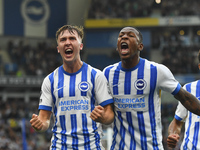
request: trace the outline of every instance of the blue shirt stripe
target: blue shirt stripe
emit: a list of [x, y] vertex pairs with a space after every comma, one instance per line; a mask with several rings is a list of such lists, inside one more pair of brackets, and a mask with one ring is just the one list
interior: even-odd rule
[[[93, 85], [92, 91], [91, 102], [91, 111], [94, 110], [95, 104], [95, 97], [94, 99], [95, 95], [94, 89], [95, 87], [95, 79], [97, 72], [93, 69], [92, 68], [91, 75], [91, 81]], [[97, 149], [101, 147], [99, 146], [100, 142], [100, 135], [97, 133], [99, 132], [95, 132], [95, 138], [96, 136], [95, 140], [96, 138], [95, 142]], [[96, 131], [97, 130], [97, 126], [96, 122], [92, 120], [92, 124], [93, 130]]]
[[118, 131], [116, 127], [116, 119], [114, 119], [114, 126], [113, 131], [114, 131], [112, 144], [111, 149], [112, 150], [114, 150], [116, 143], [116, 138]]
[[109, 81], [109, 75], [110, 69], [114, 67], [115, 66], [110, 66], [112, 67], [107, 68], [104, 73], [104, 74], [108, 81]]
[[62, 131], [60, 132], [61, 134], [61, 145], [62, 145], [61, 149], [63, 150], [67, 150], [67, 144], [66, 146], [67, 137], [65, 133], [67, 132], [66, 128], [66, 124], [65, 115], [61, 115], [60, 117], [59, 115], [61, 126]]
[[142, 150], [147, 150], [147, 146], [146, 133], [145, 129], [144, 120], [143, 112], [142, 111], [138, 111], [140, 112], [137, 112], [138, 120], [138, 124], [140, 132], [140, 138], [141, 136], [140, 142], [141, 140], [141, 146]]
[[64, 81], [64, 75], [62, 69], [60, 68], [64, 66], [60, 66], [58, 72], [58, 90], [59, 88], [58, 92], [58, 96], [59, 98], [63, 97], [63, 93], [64, 87], [63, 89]]
[[196, 90], [196, 97], [200, 97], [200, 88], [199, 90], [200, 84], [200, 80], [197, 81]]
[[54, 93], [54, 72], [53, 72], [49, 75], [49, 79], [51, 84], [51, 92], [53, 100], [54, 105], [56, 101], [56, 99]]
[[76, 76], [70, 76], [70, 83], [69, 87], [70, 85], [69, 91], [70, 89], [69, 94], [69, 96], [72, 96], [70, 97], [75, 96], [75, 86]]
[[77, 128], [77, 119], [76, 114], [72, 114], [71, 117], [71, 129], [72, 143], [72, 148], [74, 149], [78, 149], [78, 143]]
[[94, 70], [92, 70], [91, 73], [91, 81], [93, 85], [92, 91], [91, 102], [91, 111], [94, 109], [95, 105], [95, 97], [94, 99], [95, 95], [94, 89], [95, 87], [95, 77], [97, 72]]
[[125, 94], [130, 94], [131, 90], [131, 71], [129, 71], [125, 73], [125, 80], [124, 85], [125, 83], [124, 88], [124, 94], [127, 95]]
[[[187, 145], [189, 141], [189, 136], [191, 124], [192, 118], [192, 114], [193, 113], [189, 112], [189, 124], [186, 132], [185, 143], [183, 147], [185, 148], [183, 149], [187, 149]], [[186, 90], [191, 93], [191, 83], [190, 83], [186, 85]]]
[[85, 150], [90, 150], [90, 143], [89, 134], [87, 126], [87, 118], [86, 114], [82, 114], [82, 124], [84, 139], [84, 144], [85, 142], [84, 147]]
[[135, 150], [136, 148], [136, 142], [134, 136], [134, 130], [132, 121], [132, 117], [131, 112], [126, 112], [126, 115], [127, 121], [129, 125], [128, 130], [131, 136], [130, 145], [130, 150]]
[[192, 114], [193, 113], [189, 112], [189, 124], [186, 132], [185, 143], [183, 147], [185, 148], [183, 149], [187, 149], [187, 145], [189, 141], [189, 137], [191, 124], [192, 118]]
[[[83, 69], [82, 70], [82, 83], [83, 81], [87, 82], [87, 73], [88, 65], [84, 65]], [[86, 96], [87, 92], [88, 91], [83, 92], [85, 91], [81, 91], [81, 96]]]
[[[145, 129], [144, 120], [143, 112], [141, 111], [142, 112], [137, 112], [138, 120], [138, 122], [140, 133], [141, 140], [140, 138], [142, 150], [146, 150], [147, 148], [147, 144], [146, 133]], [[145, 60], [141, 58], [140, 57], [140, 61], [138, 65], [139, 66], [138, 68], [138, 72], [137, 79], [143, 79], [144, 77], [144, 70]], [[143, 94], [143, 90], [137, 90], [137, 95], [141, 95]]]
[[158, 150], [158, 144], [156, 134], [156, 124], [155, 117], [154, 102], [154, 94], [156, 86], [157, 80], [157, 68], [155, 66], [151, 65], [150, 83], [150, 87], [149, 100], [149, 112], [151, 125], [151, 129], [153, 141], [153, 148], [154, 150]]
[[196, 150], [197, 145], [198, 141], [198, 137], [200, 125], [200, 122], [195, 122], [194, 132], [193, 141], [193, 145], [192, 149]]
[[[57, 116], [56, 118], [57, 114], [57, 109], [56, 105], [53, 106], [55, 106], [54, 109], [55, 120], [55, 124], [52, 131], [54, 135], [54, 139], [52, 141], [52, 149], [56, 148], [56, 141], [59, 139], [55, 136], [57, 135], [56, 130], [57, 132], [57, 125], [56, 127], [57, 121]], [[56, 99], [54, 93], [54, 72], [53, 72], [49, 75], [49, 79], [51, 84], [51, 93], [53, 100], [54, 105], [56, 102]]]
[[125, 129], [123, 125], [123, 120], [121, 116], [121, 112], [118, 112], [118, 118], [120, 122], [120, 130], [121, 140], [119, 144], [119, 149], [124, 149], [125, 143]]
[[[144, 77], [144, 70], [145, 60], [141, 58], [140, 59], [140, 63], [139, 61], [140, 65], [138, 69], [138, 74], [137, 79], [143, 79]], [[137, 94], [140, 95], [138, 94], [143, 94], [143, 90], [137, 90]]]
[[186, 90], [191, 93], [191, 83], [190, 83], [186, 85]]
[[114, 74], [113, 81], [113, 95], [118, 95], [118, 90], [119, 76], [119, 69], [116, 69]]

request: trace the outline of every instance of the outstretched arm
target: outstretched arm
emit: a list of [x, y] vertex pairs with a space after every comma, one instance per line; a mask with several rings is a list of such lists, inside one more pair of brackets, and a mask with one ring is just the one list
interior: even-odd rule
[[170, 124], [168, 128], [168, 133], [167, 144], [169, 148], [175, 148], [178, 142], [180, 137], [179, 137], [182, 127], [182, 126], [184, 122], [182, 122], [174, 118]]
[[200, 101], [193, 95], [187, 91], [182, 88], [180, 90], [174, 97], [180, 101], [184, 107], [190, 111], [191, 112], [195, 114], [200, 116]]
[[30, 121], [31, 125], [36, 131], [40, 131], [42, 132], [47, 130], [49, 126], [50, 122], [51, 113], [52, 113], [51, 111], [41, 110], [40, 109], [39, 116], [35, 114], [32, 115], [32, 119]]
[[109, 104], [103, 107], [99, 105], [95, 107], [93, 111], [92, 111], [90, 116], [92, 120], [97, 121], [95, 122], [100, 122], [100, 123], [108, 125], [109, 124], [113, 122], [114, 118], [114, 114], [112, 106], [112, 104]]

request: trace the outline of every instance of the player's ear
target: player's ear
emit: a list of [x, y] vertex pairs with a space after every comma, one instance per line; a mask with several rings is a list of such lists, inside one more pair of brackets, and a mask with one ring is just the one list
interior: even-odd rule
[[199, 71], [200, 69], [200, 62], [198, 65]]
[[143, 43], [139, 43], [138, 46], [138, 50], [141, 51], [143, 50]]
[[81, 43], [80, 48], [81, 51], [83, 48], [83, 43]]

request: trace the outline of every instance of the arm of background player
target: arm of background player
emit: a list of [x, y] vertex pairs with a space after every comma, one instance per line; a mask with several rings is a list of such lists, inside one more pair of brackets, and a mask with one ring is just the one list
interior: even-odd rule
[[194, 96], [193, 95], [182, 88], [180, 90], [174, 97], [180, 101], [184, 107], [190, 111], [191, 112], [195, 114], [200, 116], [200, 101]]
[[92, 120], [96, 121], [97, 122], [101, 122], [99, 123], [105, 124], [107, 125], [112, 123], [114, 119], [114, 114], [112, 104], [109, 104], [103, 107], [99, 105], [95, 107], [93, 111], [92, 111], [90, 116]]
[[170, 124], [168, 128], [168, 133], [167, 144], [169, 148], [175, 148], [178, 142], [180, 137], [179, 137], [182, 127], [182, 126], [184, 122], [178, 120], [174, 118]]
[[35, 114], [32, 115], [32, 119], [30, 121], [32, 127], [37, 131], [41, 131], [41, 132], [45, 131], [49, 128], [50, 120], [52, 112], [50, 111], [44, 110], [40, 110], [39, 115], [39, 116]]

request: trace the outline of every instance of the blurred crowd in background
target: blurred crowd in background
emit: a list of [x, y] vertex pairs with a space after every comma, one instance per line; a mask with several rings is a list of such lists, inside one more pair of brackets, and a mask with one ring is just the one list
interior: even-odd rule
[[125, 18], [146, 17], [154, 17], [156, 14], [156, 18], [158, 16], [164, 17], [162, 16], [185, 16], [200, 15], [199, 8], [200, 10], [200, 5], [198, 0], [189, 0], [191, 1], [185, 0], [176, 0], [178, 1], [171, 0], [163, 1], [159, 4], [154, 1], [156, 0], [147, 0], [149, 1], [143, 0], [108, 0], [110, 1], [104, 0], [99, 1], [97, 0], [92, 0], [90, 8], [88, 12], [88, 18], [92, 19], [119, 18]]
[[61, 62], [62, 61], [60, 56], [57, 52], [56, 44], [48, 42], [40, 42], [36, 44], [38, 45], [32, 46], [28, 43], [28, 42], [20, 40], [19, 42], [18, 40], [12, 41], [12, 40], [7, 43], [7, 47], [6, 51], [7, 51], [11, 61], [11, 63], [10, 64], [14, 67], [10, 70], [9, 66], [4, 65], [4, 73], [8, 75], [20, 75], [22, 71], [25, 75], [47, 76], [46, 75], [52, 71], [58, 66], [60, 66]]
[[[38, 109], [38, 101], [37, 99], [33, 100], [28, 103], [24, 102], [23, 100], [19, 99], [15, 98], [17, 99], [10, 99], [6, 101], [4, 101], [0, 100], [0, 150], [22, 150], [25, 145], [27, 149], [28, 150], [47, 150], [50, 144], [51, 133], [51, 129], [47, 130], [47, 132], [43, 133], [36, 133], [32, 127], [30, 125], [29, 121], [32, 116], [33, 113], [37, 113], [38, 112], [37, 107]], [[26, 138], [26, 142], [25, 144], [23, 140], [25, 136]]]

